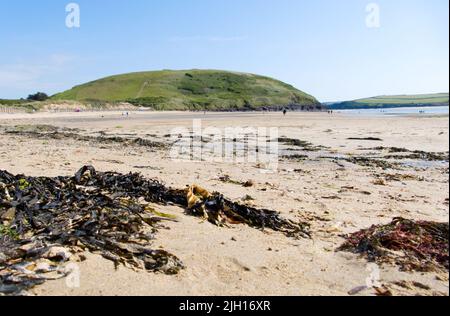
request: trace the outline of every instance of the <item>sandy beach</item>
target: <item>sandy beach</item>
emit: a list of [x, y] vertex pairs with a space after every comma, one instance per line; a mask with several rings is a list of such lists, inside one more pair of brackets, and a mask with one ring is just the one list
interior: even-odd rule
[[[174, 215], [178, 221], [164, 223], [165, 229], [159, 230], [153, 245], [176, 254], [187, 267], [176, 276], [137, 271], [120, 265], [116, 270], [113, 263], [96, 254], [88, 253], [85, 261], [78, 263], [81, 272], [80, 287], [67, 287], [65, 280], [49, 281], [31, 290], [34, 295], [306, 295], [348, 295], [353, 289], [364, 286], [373, 273], [366, 259], [354, 253], [336, 251], [345, 239], [341, 236], [378, 224], [387, 224], [395, 217], [443, 222], [448, 222], [449, 160], [449, 116], [373, 116], [318, 113], [290, 113], [285, 117], [280, 113], [220, 113], [132, 112], [128, 117], [121, 112], [78, 113], [0, 114], [0, 169], [16, 174], [32, 176], [71, 176], [83, 165], [93, 165], [99, 171], [140, 172], [147, 178], [157, 179], [173, 188], [184, 188], [188, 185], [197, 184], [212, 192], [217, 191], [233, 201], [249, 200], [254, 207], [276, 210], [289, 219], [310, 222], [312, 238], [289, 238], [278, 232], [267, 230], [262, 231], [243, 225], [218, 227], [198, 218], [186, 215], [181, 207], [154, 205], [157, 210]], [[96, 142], [94, 137], [107, 136], [147, 139], [170, 145], [172, 140], [168, 135], [176, 128], [192, 128], [194, 118], [201, 120], [202, 127], [223, 130], [228, 127], [258, 128], [276, 127], [280, 138], [302, 140], [315, 150], [298, 149], [295, 145], [281, 143], [278, 167], [274, 172], [263, 172], [261, 165], [255, 162], [203, 161], [173, 161], [167, 148], [147, 148], [143, 146]], [[379, 281], [395, 295], [449, 295], [448, 272], [401, 272], [397, 266], [386, 264], [379, 266]], [[92, 142], [64, 137], [59, 139], [7, 132], [28, 130], [43, 125], [92, 137]], [[388, 157], [388, 148], [403, 148], [410, 152], [447, 153], [447, 161]], [[356, 295], [375, 295], [372, 288], [360, 290]], [[239, 184], [249, 181], [253, 186], [245, 187]], [[384, 164], [373, 163], [375, 157]], [[223, 181], [224, 176], [234, 181]]]

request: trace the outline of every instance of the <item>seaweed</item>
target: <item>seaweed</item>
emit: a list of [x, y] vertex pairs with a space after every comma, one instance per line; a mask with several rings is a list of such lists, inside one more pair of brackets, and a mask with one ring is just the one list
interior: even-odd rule
[[[371, 167], [380, 168], [384, 170], [391, 169], [401, 169], [400, 164], [393, 162], [389, 162], [385, 160], [376, 158], [364, 157], [330, 157], [322, 156], [324, 157], [319, 157], [319, 159], [330, 159], [336, 163], [339, 163], [339, 161], [344, 161], [357, 165], [364, 167]], [[343, 166], [342, 163], [341, 166]]]
[[[24, 266], [31, 266], [35, 270], [41, 259], [50, 260], [44, 264], [54, 267], [67, 261], [79, 252], [88, 251], [99, 254], [118, 265], [155, 272], [170, 274], [177, 274], [184, 266], [180, 259], [166, 251], [149, 247], [163, 221], [175, 221], [173, 216], [159, 212], [150, 207], [150, 202], [162, 205], [172, 204], [185, 208], [189, 215], [202, 216], [214, 225], [243, 224], [260, 229], [269, 228], [281, 232], [290, 237], [309, 237], [307, 224], [294, 222], [284, 219], [275, 211], [261, 210], [236, 203], [226, 199], [219, 193], [208, 194], [206, 190], [201, 191], [190, 188], [180, 190], [168, 188], [156, 180], [146, 179], [139, 173], [122, 174], [111, 172], [97, 172], [93, 166], [84, 166], [73, 177], [28, 177], [21, 175], [16, 176], [4, 171], [0, 171], [0, 218], [3, 222], [0, 231], [0, 293], [18, 293], [48, 279], [44, 274], [27, 272], [23, 272]], [[50, 257], [46, 254], [55, 252], [55, 246], [59, 255]], [[65, 272], [58, 270], [62, 277]]]
[[215, 225], [222, 226], [229, 224], [247, 224], [248, 226], [260, 229], [270, 228], [270, 229], [284, 233], [287, 237], [301, 237], [310, 238], [309, 228], [309, 224], [301, 222], [297, 223], [287, 219], [282, 218], [278, 212], [265, 209], [258, 209], [237, 203], [225, 198], [219, 192], [210, 193], [206, 190], [196, 185], [188, 187], [186, 195], [188, 208], [188, 213], [197, 216], [202, 217]]
[[409, 150], [405, 148], [393, 147], [385, 147], [379, 146], [381, 147], [367, 148], [363, 148], [359, 150], [387, 151], [390, 155], [385, 156], [382, 158], [389, 159], [409, 159], [414, 160], [435, 161], [444, 161], [449, 162], [449, 152], [429, 152], [418, 150]]
[[380, 147], [366, 148], [361, 148], [358, 150], [365, 151], [388, 151], [391, 153], [402, 153], [409, 152], [409, 150], [405, 148], [392, 147], [388, 147], [378, 146]]
[[448, 153], [439, 153], [427, 152], [419, 151], [415, 151], [405, 155], [387, 155], [383, 157], [386, 159], [395, 159], [399, 160], [408, 159], [413, 160], [434, 161], [442, 161], [447, 162], [449, 161], [449, 157]]
[[229, 175], [219, 176], [219, 181], [226, 183], [228, 183], [238, 185], [245, 187], [252, 187], [254, 186], [254, 182], [252, 180], [244, 181], [246, 182], [241, 181], [233, 180]]
[[362, 157], [351, 157], [349, 158], [343, 159], [351, 163], [359, 165], [365, 167], [373, 167], [380, 168], [384, 170], [391, 169], [399, 169], [399, 164], [385, 161], [386, 160], [372, 158]]
[[307, 141], [302, 141], [302, 140], [284, 137], [281, 137], [277, 139], [278, 142], [288, 146], [301, 147], [304, 151], [317, 152], [324, 149], [327, 149], [327, 147], [319, 145], [315, 145]]
[[422, 182], [425, 181], [425, 178], [416, 175], [408, 174], [399, 174], [401, 173], [390, 174], [384, 173], [386, 174], [382, 174], [376, 173], [378, 174], [374, 174], [374, 176], [379, 183], [383, 182], [392, 182], [413, 181], [418, 181]]
[[98, 136], [81, 135], [76, 130], [66, 129], [68, 128], [61, 129], [52, 126], [40, 125], [34, 126], [18, 126], [11, 128], [5, 130], [5, 134], [30, 137], [37, 139], [46, 139], [44, 140], [52, 139], [56, 140], [71, 139], [76, 141], [103, 144], [118, 144], [126, 146], [138, 146], [153, 149], [162, 149], [167, 148], [167, 145], [163, 143], [141, 138], [140, 137], [132, 138], [113, 136], [108, 137], [104, 135]]
[[18, 239], [19, 237], [18, 233], [15, 230], [8, 226], [0, 224], [0, 238], [5, 238]]
[[362, 254], [370, 261], [380, 263], [395, 263], [404, 271], [414, 271], [425, 272], [444, 269], [449, 271], [449, 224], [426, 221], [414, 221], [402, 218], [395, 218], [389, 225], [375, 225], [370, 228], [346, 236], [346, 241], [337, 251], [350, 251], [355, 253]]
[[[138, 195], [144, 196], [145, 189], [160, 188], [158, 184], [151, 181], [146, 182], [136, 176], [123, 176], [110, 173], [98, 173], [91, 167], [84, 167], [73, 177], [60, 177], [54, 178], [14, 176], [4, 171], [0, 171], [0, 214], [4, 221], [0, 239], [0, 250], [5, 257], [0, 264], [0, 285], [16, 285], [20, 290], [42, 282], [45, 278], [22, 273], [20, 267], [42, 259], [43, 254], [56, 246], [63, 246], [75, 253], [78, 248], [98, 253], [117, 264], [121, 264], [135, 268], [174, 274], [184, 267], [182, 262], [175, 256], [163, 250], [155, 250], [148, 247], [153, 239], [160, 222], [167, 219], [151, 214], [147, 209], [148, 203], [138, 199]], [[13, 208], [13, 217], [7, 218], [3, 215]], [[141, 183], [146, 184], [144, 189], [132, 191]], [[154, 199], [158, 198], [156, 192]]]
[[353, 140], [370, 141], [383, 141], [383, 139], [375, 137], [349, 137], [351, 138], [347, 138], [347, 140]]
[[297, 154], [294, 154], [290, 155], [283, 155], [282, 158], [288, 160], [294, 160], [301, 161], [309, 159], [309, 156], [307, 155]]

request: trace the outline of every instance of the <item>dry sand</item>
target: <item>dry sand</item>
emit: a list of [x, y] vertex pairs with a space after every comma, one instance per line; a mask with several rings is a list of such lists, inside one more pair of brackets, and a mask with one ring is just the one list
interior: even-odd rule
[[[288, 218], [311, 221], [313, 239], [293, 239], [272, 231], [263, 232], [243, 225], [221, 228], [187, 215], [182, 208], [157, 206], [158, 210], [177, 215], [178, 222], [164, 224], [168, 228], [159, 232], [154, 244], [176, 254], [187, 267], [177, 276], [134, 271], [121, 266], [115, 271], [113, 263], [90, 253], [87, 260], [79, 264], [81, 271], [80, 288], [68, 288], [64, 280], [50, 281], [31, 291], [38, 295], [345, 295], [354, 288], [365, 285], [371, 274], [367, 261], [354, 254], [335, 251], [343, 242], [342, 234], [354, 232], [374, 224], [387, 223], [397, 216], [408, 218], [449, 222], [448, 205], [449, 188], [448, 163], [414, 162], [397, 170], [387, 170], [328, 159], [319, 159], [320, 155], [339, 157], [362, 156], [361, 148], [380, 147], [399, 147], [430, 152], [444, 152], [449, 150], [449, 117], [372, 117], [322, 114], [292, 113], [285, 117], [280, 114], [186, 113], [132, 113], [128, 119], [117, 112], [102, 113], [49, 113], [0, 115], [0, 126], [34, 125], [41, 124], [80, 129], [82, 133], [96, 135], [100, 132], [124, 137], [137, 136], [163, 141], [174, 127], [191, 127], [193, 118], [202, 119], [203, 127], [279, 127], [279, 135], [302, 140], [328, 147], [313, 159], [301, 160], [281, 159], [277, 173], [263, 173], [256, 163], [198, 162], [173, 162], [165, 150], [149, 150], [143, 147], [81, 142], [69, 139], [47, 140], [0, 133], [0, 168], [13, 173], [40, 176], [73, 175], [82, 165], [91, 164], [101, 171], [142, 172], [146, 177], [158, 179], [170, 186], [180, 188], [196, 183], [212, 191], [218, 191], [236, 201], [249, 194], [257, 207], [275, 209]], [[393, 265], [380, 266], [380, 281], [398, 295], [448, 295], [448, 274], [403, 272]], [[374, 185], [377, 175], [397, 173], [416, 177], [400, 181], [387, 181], [385, 185]], [[237, 181], [253, 180], [255, 186], [248, 188], [218, 180], [224, 174]], [[398, 281], [412, 281], [427, 285], [429, 289], [412, 286], [404, 288], [393, 285]], [[383, 141], [347, 140], [350, 137], [377, 137]], [[373, 289], [367, 289], [357, 295], [374, 295]]]

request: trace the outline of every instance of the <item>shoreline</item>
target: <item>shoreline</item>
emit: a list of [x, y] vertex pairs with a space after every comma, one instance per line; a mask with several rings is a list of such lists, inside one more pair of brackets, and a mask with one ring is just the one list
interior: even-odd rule
[[[0, 120], [8, 120], [55, 118], [61, 118], [74, 117], [79, 118], [88, 117], [86, 118], [95, 117], [117, 117], [127, 119], [122, 115], [127, 111], [130, 115], [139, 116], [147, 116], [151, 118], [190, 117], [188, 116], [201, 118], [206, 116], [229, 117], [271, 116], [283, 116], [281, 112], [243, 111], [245, 112], [216, 112], [172, 111], [135, 111], [131, 110], [125, 111], [111, 110], [105, 111], [93, 111], [71, 112], [56, 112], [46, 111], [31, 113], [0, 113]], [[329, 115], [326, 111], [322, 112], [301, 112], [303, 111], [288, 112], [288, 116], [308, 117], [317, 116], [325, 116], [331, 119], [337, 116], [356, 117], [361, 118], [382, 117], [386, 118], [391, 117], [448, 117], [450, 113], [385, 113], [378, 110], [369, 110], [377, 113], [366, 112], [368, 110], [333, 110], [333, 115]], [[404, 108], [398, 108], [399, 110]]]

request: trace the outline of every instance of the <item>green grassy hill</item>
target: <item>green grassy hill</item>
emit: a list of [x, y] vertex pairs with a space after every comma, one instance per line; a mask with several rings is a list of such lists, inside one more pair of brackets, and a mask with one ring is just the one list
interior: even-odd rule
[[359, 109], [382, 108], [409, 107], [434, 106], [449, 106], [449, 93], [439, 93], [437, 94], [409, 95], [383, 96], [344, 102], [330, 104], [327, 106], [331, 109]]
[[211, 70], [199, 70], [173, 71], [165, 70], [163, 71], [132, 73], [108, 77], [81, 85], [67, 91], [54, 95], [53, 100], [99, 101], [108, 102], [127, 102], [137, 105], [152, 108], [156, 110], [252, 110], [264, 107], [273, 108], [280, 106], [286, 106], [297, 109], [304, 109], [320, 107], [320, 103], [313, 97], [285, 83], [266, 77], [250, 74]]

